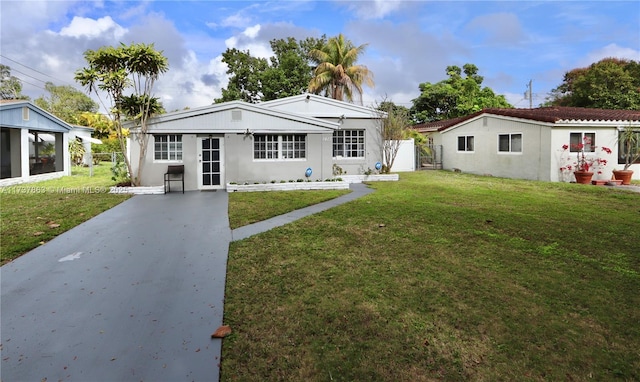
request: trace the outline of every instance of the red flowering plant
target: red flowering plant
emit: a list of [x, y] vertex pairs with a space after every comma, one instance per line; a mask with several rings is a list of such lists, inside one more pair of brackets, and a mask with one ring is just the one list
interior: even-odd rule
[[[602, 174], [602, 169], [606, 167], [608, 160], [600, 157], [597, 153], [596, 156], [588, 155], [585, 152], [585, 147], [590, 147], [595, 153], [597, 146], [591, 146], [591, 139], [585, 136], [582, 143], [573, 144], [569, 145], [565, 144], [562, 147], [561, 162], [560, 170], [563, 180], [567, 180], [571, 178], [571, 174], [575, 172], [591, 172], [599, 174]], [[613, 154], [610, 148], [602, 146], [599, 152], [609, 155]], [[569, 154], [565, 159], [565, 155], [569, 149], [570, 147], [572, 152], [576, 152], [575, 160], [572, 160]]]

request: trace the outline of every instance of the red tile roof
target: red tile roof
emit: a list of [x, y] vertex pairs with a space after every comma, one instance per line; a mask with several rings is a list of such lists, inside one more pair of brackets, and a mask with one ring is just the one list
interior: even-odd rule
[[442, 131], [455, 125], [483, 114], [490, 114], [516, 118], [519, 118], [548, 123], [554, 123], [562, 121], [640, 121], [640, 110], [623, 110], [601, 109], [569, 107], [557, 107], [544, 107], [533, 109], [520, 109], [490, 108], [462, 117], [446, 120], [420, 124], [413, 126], [413, 128], [421, 132], [438, 131]]

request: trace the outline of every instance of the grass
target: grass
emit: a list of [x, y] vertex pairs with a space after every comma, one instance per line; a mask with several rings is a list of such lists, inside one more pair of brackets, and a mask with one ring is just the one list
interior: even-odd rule
[[235, 331], [223, 343], [222, 380], [396, 381], [526, 380], [640, 380], [640, 194], [584, 185], [520, 181], [431, 171], [402, 175], [400, 181], [374, 183], [375, 192], [361, 199], [230, 245], [224, 319]]
[[260, 221], [298, 209], [332, 199], [350, 192], [347, 190], [322, 190], [320, 191], [298, 191], [276, 192], [235, 192], [229, 194], [229, 221], [231, 229], [233, 229]]
[[126, 200], [130, 195], [108, 194], [109, 186], [116, 184], [111, 180], [110, 163], [94, 166], [94, 175], [89, 177], [89, 168], [73, 167], [72, 175], [52, 180], [9, 187], [0, 188], [0, 260], [2, 264], [12, 260], [100, 213]]

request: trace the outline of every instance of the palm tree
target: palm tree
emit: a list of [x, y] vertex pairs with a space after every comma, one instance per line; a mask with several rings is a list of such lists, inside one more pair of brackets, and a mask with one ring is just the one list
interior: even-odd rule
[[311, 59], [318, 64], [314, 70], [314, 76], [310, 82], [308, 89], [311, 93], [318, 94], [323, 91], [327, 97], [339, 100], [345, 100], [352, 101], [356, 92], [361, 101], [363, 84], [374, 87], [373, 74], [365, 65], [354, 65], [359, 55], [364, 52], [367, 43], [356, 48], [350, 40], [346, 40], [341, 33], [336, 37], [330, 38], [324, 46], [320, 49], [314, 49], [309, 52]]

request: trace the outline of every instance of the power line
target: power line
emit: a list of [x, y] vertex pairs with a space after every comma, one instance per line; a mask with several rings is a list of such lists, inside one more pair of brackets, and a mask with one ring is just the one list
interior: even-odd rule
[[45, 90], [46, 92], [46, 89], [41, 86], [37, 85], [32, 83], [19, 78], [21, 82], [28, 84], [35, 87], [39, 89]]
[[45, 83], [46, 85], [47, 81], [45, 81], [30, 75], [26, 73], [20, 71], [14, 68], [13, 67], [10, 71], [19, 73], [28, 77], [44, 83]]
[[[38, 70], [19, 62], [8, 57], [4, 55], [0, 54], [0, 57], [15, 63], [35, 72], [47, 77], [49, 77], [55, 80], [66, 84], [75, 87], [76, 85], [66, 81], [42, 72]], [[14, 68], [11, 70], [14, 70], [36, 80], [47, 83], [46, 82], [46, 81], [41, 80], [20, 71]]]

